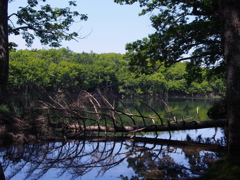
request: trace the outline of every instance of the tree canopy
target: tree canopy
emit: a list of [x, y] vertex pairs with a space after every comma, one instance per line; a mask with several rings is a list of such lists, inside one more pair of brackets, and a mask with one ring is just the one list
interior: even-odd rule
[[[42, 3], [40, 4], [38, 0], [27, 0], [28, 3], [26, 7], [19, 7], [18, 11], [9, 15], [8, 18], [9, 21], [8, 26], [8, 30], [9, 34], [19, 35], [21, 34], [26, 43], [27, 46], [31, 46], [35, 38], [38, 37], [43, 45], [48, 45], [51, 47], [59, 47], [62, 40], [70, 40], [79, 38], [78, 32], [70, 32], [70, 26], [74, 23], [84, 20], [87, 20], [88, 18], [86, 14], [81, 14], [76, 11], [71, 11], [71, 7], [75, 6], [77, 5], [75, 1], [69, 1], [69, 6], [64, 8], [51, 7], [51, 5]], [[17, 18], [17, 21], [12, 20], [13, 17]], [[47, 0], [43, 0], [44, 3]]]
[[151, 73], [157, 69], [162, 65], [169, 66], [177, 62], [188, 60], [187, 67], [188, 76], [187, 76], [189, 83], [196, 79], [202, 80], [201, 66], [208, 68], [208, 79], [214, 73], [223, 75], [225, 67], [223, 60], [223, 48], [221, 38], [221, 20], [218, 5], [218, 0], [198, 0], [194, 1], [186, 0], [163, 0], [159, 1], [151, 0], [115, 0], [115, 2], [122, 4], [132, 4], [138, 2], [143, 9], [140, 15], [143, 15], [147, 13], [151, 13], [150, 19], [153, 27], [155, 28], [155, 33], [150, 35], [146, 38], [130, 43], [126, 45], [127, 53], [128, 58], [131, 60], [130, 64], [133, 70], [145, 73]]

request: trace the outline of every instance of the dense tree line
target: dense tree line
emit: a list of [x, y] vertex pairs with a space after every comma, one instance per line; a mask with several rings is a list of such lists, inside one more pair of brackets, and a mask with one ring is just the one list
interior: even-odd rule
[[[211, 81], [207, 81], [205, 80], [201, 82], [194, 81], [189, 85], [186, 79], [186, 62], [178, 63], [169, 68], [162, 67], [157, 71], [150, 75], [141, 74], [137, 74], [129, 70], [129, 62], [125, 55], [113, 53], [104, 54], [88, 53], [75, 53], [68, 49], [62, 48], [61, 49], [39, 50], [20, 50], [10, 52], [9, 88], [25, 88], [32, 84], [39, 84], [48, 89], [56, 91], [58, 90], [67, 89], [73, 91], [78, 91], [82, 89], [89, 91], [93, 91], [98, 88], [100, 89], [109, 90], [117, 94], [132, 95], [144, 94], [179, 95], [199, 95], [214, 94], [212, 95], [222, 94], [225, 90], [225, 84], [222, 79], [215, 78]], [[202, 68], [202, 74], [204, 77], [204, 68]]]

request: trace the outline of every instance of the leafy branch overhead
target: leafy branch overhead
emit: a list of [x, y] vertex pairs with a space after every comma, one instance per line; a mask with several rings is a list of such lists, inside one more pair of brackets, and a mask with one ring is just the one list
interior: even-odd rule
[[[131, 4], [138, 2], [143, 9], [140, 15], [151, 13], [150, 19], [153, 27], [155, 29], [155, 33], [150, 35], [146, 38], [130, 43], [126, 45], [127, 52], [127, 56], [131, 61], [132, 69], [144, 73], [150, 73], [156, 70], [162, 65], [169, 66], [177, 62], [188, 60], [188, 69], [189, 75], [188, 77], [190, 82], [196, 77], [201, 80], [201, 73], [199, 73], [200, 67], [205, 67], [209, 69], [209, 77], [214, 73], [224, 72], [223, 51], [221, 37], [221, 18], [219, 12], [218, 0], [205, 0], [201, 1], [197, 0], [196, 1], [188, 0], [163, 0], [159, 1], [151, 0], [115, 0], [116, 3], [125, 4]], [[195, 69], [195, 72], [190, 70]]]
[[[70, 40], [79, 38], [78, 32], [70, 32], [70, 27], [73, 23], [89, 19], [86, 14], [81, 14], [76, 11], [71, 11], [71, 7], [76, 5], [75, 1], [69, 1], [69, 7], [61, 8], [54, 8], [47, 4], [39, 6], [39, 1], [35, 0], [28, 0], [28, 5], [25, 7], [19, 7], [19, 11], [8, 16], [9, 22], [8, 28], [9, 34], [22, 35], [26, 42], [27, 46], [31, 46], [36, 36], [39, 37], [40, 41], [43, 45], [48, 45], [52, 47], [59, 47], [62, 40]], [[17, 17], [16, 22], [10, 19]], [[44, 3], [47, 0], [43, 0]]]

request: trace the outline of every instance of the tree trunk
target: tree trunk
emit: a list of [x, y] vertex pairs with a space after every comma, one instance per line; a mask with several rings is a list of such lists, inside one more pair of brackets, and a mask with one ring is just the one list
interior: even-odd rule
[[140, 126], [126, 126], [122, 127], [120, 126], [116, 127], [100, 126], [89, 126], [69, 125], [61, 123], [52, 123], [51, 122], [50, 127], [55, 128], [60, 128], [64, 127], [69, 131], [67, 132], [72, 132], [81, 130], [90, 131], [114, 132], [128, 132], [132, 133], [137, 132], [145, 132], [164, 131], [184, 130], [193, 129], [209, 128], [214, 127], [225, 127], [227, 123], [227, 119], [219, 119], [217, 120], [200, 121], [184, 122], [180, 122], [172, 124], [160, 125]]
[[0, 3], [0, 43], [0, 96], [2, 96], [3, 95], [7, 85], [8, 79], [8, 72], [9, 60], [8, 41], [8, 0], [1, 0]]
[[222, 20], [222, 36], [224, 51], [224, 60], [226, 64], [227, 68], [227, 99], [228, 121], [228, 150], [230, 154], [234, 157], [239, 157], [240, 147], [240, 5], [239, 0], [219, 0], [220, 9]]

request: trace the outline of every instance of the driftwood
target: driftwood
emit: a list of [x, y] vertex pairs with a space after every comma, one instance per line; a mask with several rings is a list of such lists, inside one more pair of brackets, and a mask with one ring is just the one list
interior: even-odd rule
[[163, 125], [159, 125], [139, 126], [134, 125], [132, 126], [125, 126], [121, 127], [121, 126], [112, 127], [102, 126], [86, 126], [72, 125], [68, 125], [61, 123], [54, 123], [50, 124], [50, 126], [55, 128], [59, 128], [63, 127], [69, 131], [93, 131], [112, 132], [128, 132], [132, 133], [137, 132], [143, 132], [162, 131], [170, 131], [179, 130], [198, 129], [216, 127], [222, 127], [226, 126], [227, 122], [227, 119], [219, 119], [217, 120], [198, 121], [186, 122], [184, 121], [172, 124], [171, 123]]

